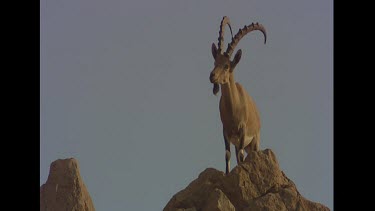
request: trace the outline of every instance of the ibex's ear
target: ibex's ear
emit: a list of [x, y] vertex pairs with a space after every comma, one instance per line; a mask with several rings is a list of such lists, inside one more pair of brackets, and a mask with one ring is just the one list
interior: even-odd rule
[[231, 63], [231, 68], [233, 72], [234, 67], [237, 65], [241, 58], [242, 52], [242, 51], [240, 48], [236, 53], [232, 62]]
[[215, 60], [216, 60], [217, 54], [218, 51], [216, 46], [215, 43], [212, 43], [212, 54]]

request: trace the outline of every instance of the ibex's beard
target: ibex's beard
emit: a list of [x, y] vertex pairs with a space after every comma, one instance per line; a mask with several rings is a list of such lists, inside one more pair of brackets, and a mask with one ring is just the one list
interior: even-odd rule
[[219, 93], [220, 87], [218, 83], [214, 83], [213, 86], [213, 94], [216, 95], [217, 95], [218, 91]]

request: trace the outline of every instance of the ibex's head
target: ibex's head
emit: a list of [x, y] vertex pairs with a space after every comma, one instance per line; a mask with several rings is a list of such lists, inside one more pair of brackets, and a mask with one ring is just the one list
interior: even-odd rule
[[[218, 49], [214, 43], [212, 45], [212, 54], [215, 60], [214, 64], [214, 68], [210, 75], [210, 80], [214, 85], [213, 92], [216, 96], [219, 90], [219, 84], [224, 84], [229, 82], [229, 78], [238, 62], [240, 61], [242, 53], [241, 48], [237, 51], [232, 61], [231, 62], [230, 58], [236, 46], [242, 38], [248, 33], [255, 30], [258, 30], [262, 32], [265, 38], [265, 44], [266, 42], [266, 32], [264, 28], [261, 24], [255, 23], [257, 24], [251, 23], [253, 24], [247, 26], [245, 25], [243, 29], [239, 29], [238, 33], [233, 37], [232, 31], [229, 19], [228, 17], [224, 16], [221, 22], [220, 27], [218, 42]], [[228, 45], [226, 52], [222, 52], [223, 48], [224, 34], [225, 25], [228, 24], [231, 32], [232, 37], [232, 41]]]

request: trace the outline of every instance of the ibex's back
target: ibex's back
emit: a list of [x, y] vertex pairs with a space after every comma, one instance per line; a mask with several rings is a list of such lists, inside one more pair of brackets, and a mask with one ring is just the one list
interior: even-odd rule
[[224, 17], [220, 26], [218, 48], [212, 43], [212, 54], [215, 60], [215, 66], [210, 75], [210, 80], [214, 85], [213, 92], [216, 96], [221, 86], [220, 112], [221, 120], [223, 124], [223, 134], [225, 143], [226, 155], [226, 173], [229, 173], [230, 166], [229, 162], [230, 158], [230, 143], [235, 144], [237, 163], [244, 161], [244, 149], [248, 152], [251, 150], [259, 150], [260, 130], [260, 120], [257, 108], [253, 100], [242, 86], [234, 81], [234, 69], [240, 60], [242, 53], [239, 49], [231, 62], [230, 58], [235, 47], [243, 36], [252, 31], [257, 30], [262, 31], [266, 39], [266, 33], [264, 27], [259, 24], [252, 24], [241, 29], [239, 31], [232, 40], [224, 54], [222, 52], [224, 32], [224, 28], [227, 23], [231, 30], [231, 28], [228, 17]]

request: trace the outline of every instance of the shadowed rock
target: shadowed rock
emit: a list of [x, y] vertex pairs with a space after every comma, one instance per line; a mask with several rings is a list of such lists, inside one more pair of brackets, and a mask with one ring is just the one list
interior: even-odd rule
[[285, 210], [329, 210], [327, 207], [319, 203], [312, 202], [304, 198], [298, 191], [295, 185], [280, 169], [274, 153], [269, 149], [251, 153], [246, 158], [244, 163], [235, 167], [227, 176], [222, 172], [212, 168], [208, 168], [201, 173], [196, 180], [192, 181], [185, 189], [175, 194], [165, 207], [164, 211], [186, 211], [188, 210], [195, 211], [218, 210], [216, 211], [233, 210], [245, 211], [256, 210], [278, 211]]
[[80, 175], [78, 163], [73, 157], [69, 159], [60, 159], [53, 162], [50, 166], [50, 172], [46, 183], [41, 186], [40, 191], [40, 211], [95, 211], [95, 209], [90, 196], [82, 179]]

